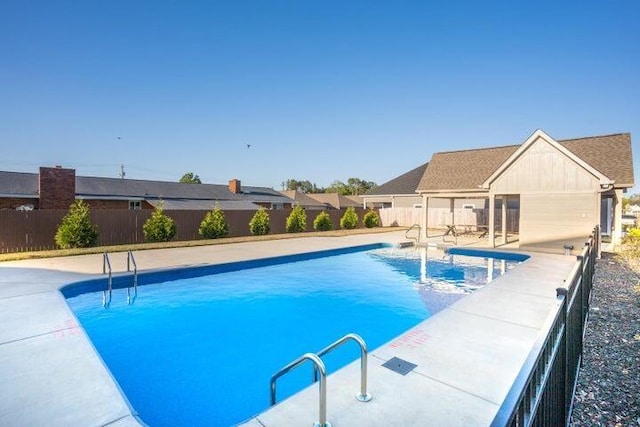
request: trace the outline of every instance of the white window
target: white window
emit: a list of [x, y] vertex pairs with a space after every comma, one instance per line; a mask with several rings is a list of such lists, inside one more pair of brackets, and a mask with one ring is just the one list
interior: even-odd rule
[[129, 210], [141, 210], [141, 201], [137, 200], [138, 201], [129, 201]]
[[272, 203], [271, 205], [271, 209], [274, 210], [282, 210], [284, 208], [283, 203]]

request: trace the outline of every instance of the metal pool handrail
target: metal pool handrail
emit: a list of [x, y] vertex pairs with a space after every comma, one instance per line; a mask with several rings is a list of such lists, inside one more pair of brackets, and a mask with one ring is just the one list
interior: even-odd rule
[[324, 364], [318, 356], [312, 353], [305, 353], [281, 369], [274, 375], [271, 378], [270, 386], [271, 390], [271, 396], [270, 403], [272, 407], [276, 402], [276, 380], [283, 375], [289, 372], [307, 360], [309, 360], [314, 363], [315, 368], [320, 371], [319, 392], [319, 423], [314, 423], [314, 427], [331, 427], [331, 424], [327, 422], [326, 417], [326, 369]]
[[130, 265], [133, 264], [134, 271], [133, 277], [133, 281], [134, 295], [131, 299], [130, 292], [130, 288], [127, 288], [127, 299], [129, 306], [133, 303], [137, 297], [137, 264], [131, 250], [129, 250], [127, 254], [127, 272], [131, 271]]
[[[357, 399], [362, 402], [369, 402], [372, 398], [371, 394], [367, 393], [367, 360], [368, 353], [366, 344], [360, 336], [354, 333], [349, 333], [343, 337], [316, 353], [317, 356], [322, 356], [326, 354], [350, 340], [354, 341], [359, 345], [361, 353], [361, 377], [360, 392], [355, 395]], [[314, 368], [313, 381], [317, 382], [317, 370]]]
[[[103, 274], [108, 274], [108, 281], [107, 290], [104, 291], [103, 292], [103, 307], [108, 308], [110, 304], [112, 295], [112, 269], [108, 255], [105, 251], [103, 254]], [[108, 291], [108, 300], [107, 297], [107, 292]]]
[[[405, 238], [409, 240], [415, 240], [416, 247], [419, 244], [421, 232], [421, 226], [418, 224], [413, 224], [405, 233]], [[418, 233], [416, 237], [409, 237], [409, 234], [414, 228], [417, 229]]]

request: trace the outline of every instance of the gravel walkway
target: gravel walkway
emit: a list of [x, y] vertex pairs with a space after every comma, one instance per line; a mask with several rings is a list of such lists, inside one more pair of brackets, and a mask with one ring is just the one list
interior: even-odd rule
[[604, 254], [597, 264], [589, 317], [584, 348], [584, 364], [579, 375], [571, 423], [572, 426], [640, 426], [640, 293], [636, 287], [640, 281], [640, 276], [629, 268], [625, 262], [610, 254]]

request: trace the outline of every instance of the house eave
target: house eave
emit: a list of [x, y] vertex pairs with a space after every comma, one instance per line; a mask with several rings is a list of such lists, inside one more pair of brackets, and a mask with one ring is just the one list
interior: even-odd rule
[[129, 201], [141, 201], [146, 199], [144, 197], [134, 196], [111, 196], [97, 195], [84, 194], [80, 195], [76, 195], [76, 199], [85, 200], [105, 200], [124, 201], [122, 200]]
[[8, 193], [0, 193], [0, 197], [3, 198], [17, 198], [22, 199], [20, 198], [31, 199], [38, 199], [40, 195], [36, 194], [28, 194]]

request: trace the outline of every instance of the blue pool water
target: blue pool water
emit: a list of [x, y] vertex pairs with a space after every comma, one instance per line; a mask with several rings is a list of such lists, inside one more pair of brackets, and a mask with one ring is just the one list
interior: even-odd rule
[[[282, 367], [305, 352], [314, 352], [350, 332], [362, 335], [370, 350], [387, 342], [473, 290], [487, 283], [488, 277], [502, 274], [519, 263], [515, 260], [493, 260], [480, 257], [388, 249], [380, 249], [312, 259], [293, 258], [291, 262], [273, 265], [244, 263], [245, 269], [179, 280], [173, 280], [140, 287], [134, 304], [127, 305], [127, 289], [114, 290], [109, 309], [102, 308], [102, 292], [91, 292], [68, 297], [68, 302], [131, 403], [143, 420], [151, 426], [226, 426], [239, 423], [268, 408], [270, 377]], [[278, 380], [278, 402], [310, 384], [311, 368], [303, 366]], [[348, 344], [323, 358], [329, 374], [360, 356], [357, 346]]]

